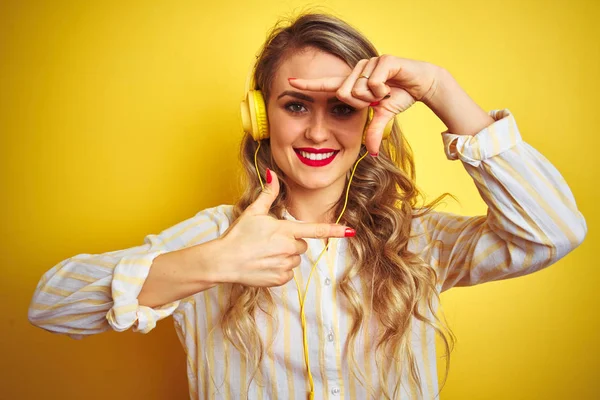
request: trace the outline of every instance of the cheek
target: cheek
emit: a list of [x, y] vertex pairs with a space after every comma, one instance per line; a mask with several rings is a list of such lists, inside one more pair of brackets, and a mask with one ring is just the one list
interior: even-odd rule
[[291, 118], [278, 110], [277, 111], [270, 113], [268, 118], [269, 124], [269, 131], [272, 142], [284, 144], [288, 143], [293, 140], [298, 134], [298, 132], [302, 133], [302, 127], [299, 121]]
[[277, 166], [288, 173], [286, 166], [290, 164], [292, 160], [290, 160], [295, 154], [291, 153], [291, 147], [297, 138], [298, 127], [291, 121], [281, 118], [275, 117], [269, 120], [269, 131], [271, 150], [272, 156]]
[[338, 140], [344, 147], [351, 148], [359, 148], [362, 143], [362, 139], [366, 121], [366, 116], [360, 116], [357, 118], [352, 118], [351, 120], [340, 122], [340, 131], [341, 133], [337, 135]]
[[289, 150], [293, 144], [297, 139], [298, 135], [293, 133], [295, 132], [294, 127], [290, 126], [282, 125], [277, 125], [275, 129], [270, 130], [270, 139], [271, 147], [273, 154], [278, 153], [283, 153]]
[[358, 124], [344, 133], [338, 135], [337, 138], [339, 142], [343, 147], [351, 149], [355, 149], [358, 151], [362, 143], [363, 129], [363, 124]]

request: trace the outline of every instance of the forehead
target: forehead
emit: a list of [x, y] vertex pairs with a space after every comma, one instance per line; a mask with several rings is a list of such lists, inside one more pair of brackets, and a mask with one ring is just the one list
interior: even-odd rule
[[283, 60], [279, 67], [274, 80], [274, 85], [283, 84], [287, 85], [287, 79], [291, 77], [308, 79], [337, 76], [346, 76], [353, 70], [343, 60], [333, 55], [314, 48], [308, 48], [294, 53]]

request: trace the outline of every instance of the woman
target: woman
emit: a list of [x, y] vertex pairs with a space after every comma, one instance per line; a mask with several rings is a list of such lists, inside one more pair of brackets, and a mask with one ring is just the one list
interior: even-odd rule
[[[244, 135], [241, 154], [247, 180], [246, 190], [237, 204], [210, 208], [156, 235], [148, 235], [139, 247], [95, 255], [81, 254], [63, 261], [42, 276], [30, 308], [30, 321], [45, 329], [74, 336], [89, 335], [110, 329], [149, 332], [159, 320], [172, 314], [186, 354], [191, 398], [349, 398], [435, 398], [438, 393], [434, 333], [439, 333], [449, 354], [453, 337], [436, 315], [440, 292], [451, 288], [524, 275], [550, 265], [578, 246], [586, 235], [587, 227], [562, 176], [543, 156], [523, 141], [509, 110], [482, 111], [443, 68], [425, 62], [379, 55], [371, 43], [352, 27], [329, 15], [307, 14], [273, 30], [256, 61], [251, 90], [261, 90], [268, 119], [253, 119], [264, 137]], [[390, 121], [417, 101], [425, 103], [448, 127], [442, 138], [448, 159], [461, 159], [488, 206], [487, 216], [465, 217], [432, 210], [441, 198], [426, 206], [418, 207], [412, 153], [396, 124], [389, 132]]]

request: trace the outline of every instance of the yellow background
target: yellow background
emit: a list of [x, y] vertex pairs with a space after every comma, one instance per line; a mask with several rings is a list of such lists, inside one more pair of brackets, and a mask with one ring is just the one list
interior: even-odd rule
[[[187, 391], [184, 355], [169, 319], [148, 335], [112, 332], [76, 341], [35, 328], [27, 322], [27, 307], [41, 274], [62, 260], [79, 253], [100, 253], [139, 245], [146, 234], [157, 233], [207, 207], [234, 201], [237, 191], [237, 152], [241, 135], [238, 111], [247, 70], [269, 27], [281, 16], [304, 7], [308, 2], [267, 0], [206, 2], [4, 1], [0, 6], [0, 131], [1, 220], [0, 385], [0, 399], [186, 399]], [[359, 27], [382, 52], [444, 65], [483, 109], [510, 108], [525, 138], [562, 172], [591, 228], [584, 244], [551, 268], [523, 278], [449, 291], [442, 296], [445, 313], [459, 340], [452, 359], [449, 381], [441, 394], [443, 399], [588, 399], [600, 397], [598, 367], [598, 264], [592, 250], [597, 243], [598, 197], [599, 60], [600, 14], [597, 1], [363, 1], [335, 0], [314, 3]], [[486, 208], [461, 164], [444, 159], [440, 133], [446, 128], [426, 107], [419, 103], [399, 118], [416, 154], [418, 182], [430, 199], [447, 191], [459, 196], [460, 205], [450, 200], [440, 209], [471, 215], [485, 213]]]

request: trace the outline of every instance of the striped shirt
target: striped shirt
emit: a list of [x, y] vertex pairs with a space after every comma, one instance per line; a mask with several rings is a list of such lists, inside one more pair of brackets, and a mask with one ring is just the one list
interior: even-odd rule
[[[44, 329], [77, 337], [94, 334], [110, 329], [121, 331], [129, 329], [146, 333], [152, 330], [158, 321], [172, 315], [178, 335], [186, 351], [190, 399], [306, 399], [308, 388], [304, 360], [297, 288], [293, 280], [282, 286], [272, 288], [278, 325], [259, 312], [256, 317], [264, 343], [274, 341], [261, 366], [266, 381], [260, 386], [255, 378], [249, 386], [249, 368], [236, 350], [215, 327], [228, 300], [230, 285], [219, 285], [179, 301], [153, 308], [138, 305], [137, 299], [153, 261], [158, 255], [218, 238], [229, 227], [233, 206], [223, 205], [206, 210], [155, 235], [147, 235], [141, 246], [100, 254], [79, 254], [57, 264], [40, 279], [30, 307], [29, 316], [31, 322]], [[506, 109], [489, 112], [495, 122], [473, 136], [442, 133], [446, 156], [452, 160], [460, 159], [488, 207], [487, 215], [470, 217], [435, 211], [413, 220], [409, 248], [435, 269], [439, 278], [437, 288], [439, 293], [455, 286], [466, 286], [529, 274], [554, 263], [581, 243], [587, 232], [587, 226], [564, 179], [549, 161], [522, 139], [512, 114]], [[337, 284], [353, 261], [347, 248], [349, 239], [331, 239], [330, 249], [320, 261], [312, 277], [306, 301], [309, 351], [316, 399], [367, 399], [370, 395], [348, 370], [346, 340], [351, 322]], [[421, 378], [423, 395], [403, 376], [401, 399], [433, 398], [438, 392], [434, 330], [413, 317], [411, 344]], [[368, 382], [377, 388], [378, 380], [372, 345], [373, 332], [363, 328], [353, 350]], [[309, 247], [295, 273], [303, 290], [313, 264], [325, 245], [321, 240], [307, 239]], [[399, 368], [390, 369], [389, 382], [394, 382]], [[229, 361], [226, 369], [225, 354]]]

